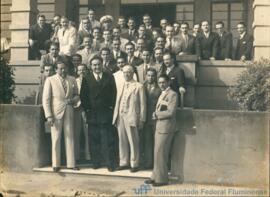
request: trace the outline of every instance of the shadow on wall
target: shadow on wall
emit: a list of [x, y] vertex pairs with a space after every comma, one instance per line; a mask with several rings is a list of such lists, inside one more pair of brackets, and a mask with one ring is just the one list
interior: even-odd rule
[[[179, 110], [177, 114], [177, 120], [189, 120], [187, 121], [182, 121], [180, 122], [178, 121], [177, 124], [178, 129], [174, 137], [171, 154], [172, 155], [171, 160], [171, 173], [172, 175], [177, 177], [180, 183], [184, 182], [184, 161], [186, 150], [186, 135], [196, 135], [196, 129], [195, 122], [192, 110]], [[186, 122], [183, 125], [182, 122]]]

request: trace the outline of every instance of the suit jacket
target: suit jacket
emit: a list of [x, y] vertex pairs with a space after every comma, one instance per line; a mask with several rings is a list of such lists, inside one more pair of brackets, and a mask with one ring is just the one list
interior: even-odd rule
[[[143, 60], [135, 56], [134, 55], [131, 61], [131, 62], [128, 63], [135, 68], [142, 64], [143, 62]], [[128, 62], [128, 58], [127, 56], [127, 60]]]
[[149, 89], [147, 81], [146, 83], [145, 81], [144, 86], [146, 94], [146, 98], [147, 102], [146, 103], [147, 109], [146, 124], [150, 125], [154, 124], [154, 121], [152, 119], [153, 112], [155, 111], [157, 102], [159, 97], [161, 93], [161, 91], [157, 84], [155, 84], [150, 88]]
[[65, 54], [63, 55], [71, 56], [75, 54], [77, 50], [77, 31], [74, 27], [70, 26], [64, 32], [64, 29], [62, 28], [58, 30], [57, 35], [57, 36], [59, 40], [60, 49], [60, 53]]
[[48, 45], [50, 41], [50, 37], [52, 33], [52, 30], [50, 25], [46, 23], [42, 29], [38, 24], [36, 24], [30, 27], [29, 34], [29, 38], [37, 42], [35, 44], [37, 48], [39, 51], [40, 49], [45, 50]]
[[103, 70], [106, 72], [110, 73], [111, 75], [119, 70], [119, 69], [114, 61], [110, 61], [105, 65], [103, 65]]
[[221, 60], [225, 60], [227, 58], [232, 59], [232, 52], [233, 42], [233, 38], [232, 33], [228, 32], [224, 32], [222, 36], [218, 36], [219, 40], [219, 44], [220, 48], [218, 55], [218, 59]]
[[84, 48], [80, 46], [83, 42], [84, 37], [90, 37], [91, 39], [92, 35], [90, 30], [89, 32], [84, 29], [80, 29], [82, 30], [79, 30], [77, 34], [78, 36], [78, 45], [80, 48]]
[[138, 34], [135, 28], [133, 35], [131, 35], [129, 34], [129, 30], [126, 31], [128, 32], [123, 33], [121, 36], [121, 37], [129, 40], [130, 41], [131, 41], [135, 42], [136, 38], [137, 36], [138, 38]]
[[179, 37], [181, 41], [180, 47], [180, 51], [178, 52], [183, 52], [185, 54], [190, 55], [195, 54], [195, 39], [192, 35], [188, 34], [188, 40], [186, 44], [184, 37], [183, 38], [182, 34], [180, 34]]
[[115, 81], [112, 75], [106, 72], [103, 72], [101, 80], [97, 82], [93, 73], [94, 72], [89, 72], [91, 73], [84, 78], [83, 77], [80, 95], [81, 100], [81, 104], [84, 109], [87, 113], [88, 122], [91, 124], [111, 124], [112, 120], [113, 111], [115, 103], [116, 97], [116, 86]]
[[82, 57], [82, 63], [88, 65], [90, 60], [93, 56], [97, 54], [97, 52], [93, 49], [91, 47], [90, 51], [87, 51], [84, 47], [84, 49], [77, 51], [77, 54], [80, 54]]
[[176, 131], [176, 114], [178, 103], [178, 97], [176, 93], [171, 89], [169, 88], [166, 92], [161, 94], [158, 100], [156, 107], [155, 114], [157, 118], [156, 123], [156, 132], [161, 133], [171, 133]]
[[[113, 73], [113, 76], [115, 80], [117, 93], [117, 97], [116, 100], [121, 96], [121, 92], [125, 82], [125, 79], [122, 71], [120, 70], [116, 71], [118, 72]], [[134, 80], [137, 81], [138, 81], [137, 79], [137, 75], [134, 74], [133, 77]]]
[[49, 53], [41, 56], [40, 67], [41, 72], [45, 71], [44, 70], [44, 66], [47, 65], [52, 65], [55, 70], [56, 66], [56, 65], [58, 61], [65, 61], [65, 57], [60, 55], [58, 56], [54, 59], [52, 55]]
[[236, 60], [240, 60], [241, 56], [245, 55], [246, 56], [246, 60], [251, 60], [252, 58], [253, 42], [253, 36], [246, 33], [241, 40], [240, 37], [237, 41], [237, 43], [235, 57]]
[[40, 77], [40, 80], [37, 92], [36, 93], [35, 104], [37, 105], [41, 105], [42, 103], [42, 98], [44, 86], [46, 78], [44, 74], [42, 73]]
[[127, 54], [121, 50], [117, 52], [116, 51], [116, 55], [113, 49], [111, 52], [112, 58], [112, 59], [116, 64], [116, 61], [118, 57], [123, 57], [126, 61], [127, 55]]
[[[131, 81], [130, 82], [130, 86], [127, 93], [126, 104], [127, 108], [127, 112], [126, 117], [129, 123], [129, 126], [137, 127], [139, 126], [139, 122], [145, 122], [146, 120], [146, 100], [144, 88], [142, 84], [133, 80]], [[117, 124], [117, 120], [119, 115], [120, 108], [120, 104], [122, 97], [124, 86], [122, 86], [120, 92], [121, 92], [119, 97], [117, 97], [113, 118], [113, 122], [112, 122], [114, 125]]]
[[168, 74], [166, 72], [166, 67], [164, 64], [162, 67], [162, 73], [168, 75], [170, 79], [170, 85], [171, 89], [178, 93], [179, 95], [179, 87], [185, 87], [185, 74], [182, 68], [181, 68], [177, 65], [176, 64]]
[[72, 99], [75, 103], [79, 100], [77, 84], [75, 78], [71, 76], [67, 76], [66, 78], [67, 84], [67, 90], [66, 95], [60, 78], [61, 77], [57, 74], [56, 74], [52, 76], [47, 78], [45, 82], [43, 93], [42, 102], [46, 118], [51, 117], [53, 117], [57, 119], [62, 119], [64, 114], [67, 107], [69, 107], [73, 108], [74, 107], [68, 104], [67, 103], [67, 99]]
[[175, 54], [178, 54], [180, 51], [181, 42], [182, 42], [180, 38], [176, 36], [174, 36], [173, 38], [172, 36], [171, 45], [170, 47], [169, 44], [169, 43], [167, 39], [166, 38], [165, 49], [166, 49]]
[[219, 45], [218, 35], [216, 33], [210, 32], [209, 35], [208, 39], [203, 33], [198, 34], [196, 38], [196, 52], [199, 57], [204, 60], [209, 60], [210, 57], [215, 57], [217, 60], [218, 55]]
[[140, 83], [144, 83], [146, 78], [146, 72], [149, 67], [150, 67], [154, 68], [157, 72], [158, 74], [159, 69], [160, 68], [156, 66], [158, 65], [152, 62], [151, 61], [148, 65], [148, 68], [145, 68], [145, 64], [143, 63], [139, 66], [137, 68], [138, 80]]

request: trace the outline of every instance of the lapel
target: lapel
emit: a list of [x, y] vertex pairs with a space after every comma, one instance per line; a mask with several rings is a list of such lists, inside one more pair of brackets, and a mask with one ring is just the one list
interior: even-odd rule
[[167, 90], [163, 95], [161, 94], [158, 100], [156, 107], [156, 111], [159, 111], [159, 109], [161, 105], [163, 100], [165, 99], [169, 92], [169, 90]]
[[[64, 94], [66, 93], [65, 92], [61, 81], [59, 77], [61, 77], [57, 75], [59, 74], [56, 74], [55, 77], [56, 77], [56, 81], [58, 81], [59, 87], [62, 94], [66, 99], [68, 94]], [[68, 91], [69, 87], [67, 85], [67, 93], [68, 93]]]

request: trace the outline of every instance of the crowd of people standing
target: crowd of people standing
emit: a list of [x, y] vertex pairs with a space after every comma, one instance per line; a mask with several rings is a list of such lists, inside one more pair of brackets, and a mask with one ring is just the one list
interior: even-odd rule
[[[252, 57], [253, 37], [246, 32], [246, 27], [244, 23], [240, 23], [236, 26], [240, 35], [237, 44], [236, 53], [232, 54], [233, 41], [232, 34], [226, 31], [222, 21], [215, 24], [216, 32], [211, 32], [209, 22], [205, 21], [194, 25], [193, 34], [189, 34], [190, 28], [187, 22], [175, 22], [171, 24], [164, 18], [160, 20], [160, 27], [153, 27], [151, 17], [147, 14], [143, 16], [141, 25], [137, 26], [134, 18], [119, 17], [115, 26], [113, 17], [106, 15], [97, 20], [94, 10], [90, 9], [87, 16], [82, 19], [78, 28], [64, 16], [55, 15], [52, 24], [47, 24], [44, 15], [38, 15], [37, 24], [30, 28], [30, 59], [41, 59], [40, 63], [41, 77], [36, 103], [43, 105], [45, 117], [51, 128], [52, 150], [52, 166], [54, 171], [59, 172], [61, 165], [61, 136], [63, 131], [66, 150], [67, 169], [79, 170], [76, 161], [82, 157], [87, 160], [91, 160], [92, 168], [97, 169], [105, 165], [109, 171], [129, 169], [132, 173], [144, 169], [153, 169], [152, 177], [145, 182], [159, 187], [168, 183], [168, 162], [170, 149], [176, 129], [176, 111], [181, 102], [180, 95], [186, 93], [185, 73], [176, 63], [175, 59], [176, 55], [197, 55], [200, 60], [250, 60]], [[79, 140], [83, 134], [83, 143]], [[83, 147], [84, 156], [80, 154]]]

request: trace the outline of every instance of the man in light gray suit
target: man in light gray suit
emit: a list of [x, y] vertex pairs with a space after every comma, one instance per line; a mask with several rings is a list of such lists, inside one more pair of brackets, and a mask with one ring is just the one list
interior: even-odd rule
[[167, 75], [161, 74], [158, 79], [158, 84], [162, 92], [159, 98], [157, 103], [155, 112], [153, 113], [153, 117], [156, 121], [155, 141], [154, 152], [154, 167], [151, 178], [145, 181], [146, 184], [151, 184], [154, 186], [162, 186], [168, 184], [168, 164], [170, 148], [172, 143], [173, 136], [176, 131], [176, 112], [178, 104], [178, 97], [177, 93], [172, 90], [169, 86], [170, 79]]
[[131, 167], [130, 172], [137, 172], [139, 169], [139, 135], [138, 130], [142, 129], [143, 125], [146, 120], [146, 100], [144, 88], [141, 83], [137, 82], [133, 79], [134, 71], [133, 66], [127, 65], [122, 68], [124, 74], [125, 82], [120, 91], [121, 95], [117, 97], [116, 104], [114, 109], [113, 124], [117, 127], [118, 131], [119, 141], [119, 152], [120, 162], [119, 166], [116, 170], [121, 170], [128, 169], [130, 164]]
[[75, 165], [74, 148], [74, 128], [73, 121], [74, 109], [73, 105], [77, 103], [79, 99], [78, 92], [77, 84], [75, 78], [67, 75], [68, 67], [62, 62], [57, 63], [56, 75], [47, 78], [44, 87], [43, 93], [43, 97], [42, 101], [46, 119], [51, 126], [52, 152], [52, 163], [53, 171], [57, 173], [60, 169], [61, 153], [61, 134], [63, 129], [66, 147], [67, 169], [79, 170]]

